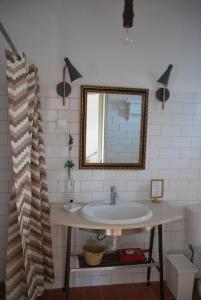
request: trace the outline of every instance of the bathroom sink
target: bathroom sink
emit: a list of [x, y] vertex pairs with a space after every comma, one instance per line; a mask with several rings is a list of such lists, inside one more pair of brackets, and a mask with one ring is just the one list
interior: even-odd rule
[[82, 216], [88, 220], [100, 223], [111, 224], [130, 224], [143, 222], [151, 218], [152, 217], [152, 213], [151, 209], [147, 206], [136, 202], [128, 202], [124, 204], [109, 205], [111, 204], [105, 203], [94, 203], [88, 204], [83, 207], [81, 211]]

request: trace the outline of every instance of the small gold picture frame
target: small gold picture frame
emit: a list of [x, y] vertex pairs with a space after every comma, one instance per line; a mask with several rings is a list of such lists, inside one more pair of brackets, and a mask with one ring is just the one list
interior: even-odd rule
[[152, 200], [152, 202], [159, 203], [161, 202], [161, 198], [163, 198], [164, 192], [164, 180], [162, 179], [153, 179], [152, 181], [151, 179], [150, 188], [150, 197]]

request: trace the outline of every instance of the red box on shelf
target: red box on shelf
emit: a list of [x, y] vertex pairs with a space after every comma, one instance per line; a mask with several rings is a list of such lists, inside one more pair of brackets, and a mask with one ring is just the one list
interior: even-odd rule
[[124, 263], [133, 262], [144, 262], [146, 259], [143, 250], [139, 248], [129, 248], [127, 249], [118, 249], [117, 252], [117, 256], [120, 262]]

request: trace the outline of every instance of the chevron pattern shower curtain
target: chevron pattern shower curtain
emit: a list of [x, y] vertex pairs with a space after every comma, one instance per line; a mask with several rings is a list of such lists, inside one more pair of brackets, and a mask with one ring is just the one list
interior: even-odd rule
[[35, 299], [43, 293], [44, 283], [53, 281], [54, 277], [52, 254], [51, 233], [49, 218], [50, 211], [49, 207], [45, 163], [42, 125], [39, 94], [39, 88], [37, 67], [34, 65], [27, 65], [24, 56], [18, 61], [10, 50], [6, 50], [7, 73], [8, 89], [10, 130], [13, 168], [13, 186], [11, 198], [8, 235], [7, 258], [6, 283], [6, 300]]

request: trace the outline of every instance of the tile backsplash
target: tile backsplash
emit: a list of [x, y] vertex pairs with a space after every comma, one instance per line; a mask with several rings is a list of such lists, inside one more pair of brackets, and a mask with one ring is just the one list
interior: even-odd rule
[[[133, 170], [79, 170], [78, 166], [79, 154], [79, 118], [80, 108], [79, 89], [75, 87], [70, 98], [66, 99], [66, 106], [62, 105], [62, 99], [57, 97], [51, 90], [41, 91], [41, 100], [44, 128], [49, 189], [49, 196], [50, 202], [66, 202], [66, 172], [64, 164], [68, 154], [67, 145], [69, 132], [74, 137], [72, 156], [76, 166], [72, 174], [75, 180], [75, 201], [83, 202], [104, 200], [109, 202], [111, 185], [116, 185], [119, 196], [119, 201], [130, 200], [135, 200], [139, 201], [149, 199], [150, 179], [164, 178], [164, 201], [168, 201], [175, 206], [183, 206], [187, 203], [194, 201], [201, 201], [201, 94], [177, 92], [171, 94], [171, 98], [165, 105], [165, 110], [161, 110], [161, 103], [155, 100], [154, 92], [150, 93], [149, 102], [148, 129], [146, 163], [146, 169], [137, 171]], [[8, 128], [8, 103], [7, 96], [0, 92], [0, 204], [0, 237], [1, 241], [0, 250], [0, 281], [4, 281], [5, 273], [7, 232], [9, 197], [10, 196], [12, 177], [10, 168], [11, 164]], [[145, 269], [140, 268], [97, 272], [82, 272], [71, 275], [71, 285], [78, 286], [144, 281], [146, 277]], [[180, 221], [169, 224], [164, 227], [164, 252], [186, 251], [187, 247], [185, 240], [184, 221]], [[52, 231], [56, 278], [54, 286], [61, 287], [63, 282], [65, 247], [65, 229], [54, 226]], [[149, 237], [147, 233], [132, 235], [126, 235], [118, 238], [118, 246], [123, 246], [148, 247]], [[73, 251], [79, 251], [90, 234], [83, 231], [73, 230]], [[158, 273], [154, 271], [151, 279], [158, 280]], [[108, 247], [112, 241], [109, 237], [106, 241]]]

